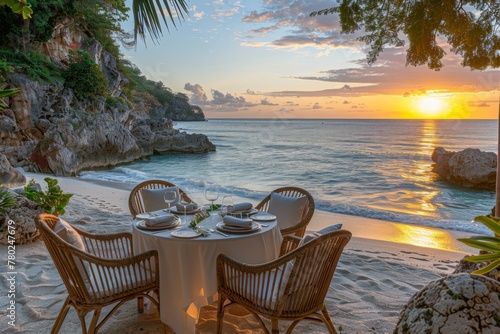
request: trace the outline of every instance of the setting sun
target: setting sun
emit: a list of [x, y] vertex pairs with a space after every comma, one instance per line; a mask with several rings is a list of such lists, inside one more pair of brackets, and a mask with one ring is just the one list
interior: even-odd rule
[[442, 113], [444, 108], [443, 102], [438, 98], [434, 97], [424, 97], [418, 104], [420, 112], [421, 112], [428, 115], [432, 115], [436, 116]]

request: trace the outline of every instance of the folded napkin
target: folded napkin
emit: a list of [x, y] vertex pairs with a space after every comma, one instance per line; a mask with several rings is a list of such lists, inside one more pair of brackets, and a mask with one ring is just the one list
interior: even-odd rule
[[227, 226], [235, 227], [244, 228], [250, 229], [252, 226], [253, 220], [248, 218], [242, 219], [231, 216], [225, 216], [223, 219], [223, 223]]
[[187, 213], [188, 212], [196, 210], [198, 207], [196, 203], [188, 203], [184, 210], [184, 205], [180, 205], [180, 203], [177, 203], [176, 205], [176, 209], [177, 211], [183, 213], [185, 209]]
[[253, 204], [248, 202], [242, 202], [244, 203], [240, 203], [228, 206], [228, 213], [237, 212], [249, 211], [250, 210], [253, 208]]
[[146, 226], [153, 226], [168, 225], [172, 224], [175, 220], [175, 216], [171, 214], [165, 213], [164, 214], [156, 216], [152, 216], [146, 219], [145, 218]]

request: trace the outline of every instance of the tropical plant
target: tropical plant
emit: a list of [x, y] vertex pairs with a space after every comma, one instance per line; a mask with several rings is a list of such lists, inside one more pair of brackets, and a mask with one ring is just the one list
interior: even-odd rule
[[11, 193], [6, 187], [0, 186], [0, 214], [3, 214], [7, 212], [9, 208], [14, 207], [16, 203], [15, 195]]
[[30, 200], [37, 203], [44, 209], [45, 213], [52, 214], [57, 216], [65, 214], [65, 208], [69, 203], [70, 199], [74, 194], [63, 194], [63, 192], [57, 184], [59, 182], [55, 179], [49, 178], [48, 177], [44, 179], [48, 187], [47, 191], [42, 191], [37, 189], [35, 185], [35, 180], [31, 179], [28, 184], [24, 188], [23, 195]]
[[500, 218], [488, 216], [477, 216], [474, 220], [483, 224], [491, 230], [496, 236], [472, 236], [468, 238], [459, 238], [457, 240], [469, 246], [483, 251], [483, 254], [467, 256], [463, 259], [470, 262], [488, 262], [488, 264], [483, 267], [472, 272], [472, 274], [485, 274], [500, 266]]
[[179, 23], [184, 17], [184, 13], [188, 14], [187, 1], [185, 0], [163, 0], [163, 7], [160, 0], [133, 0], [132, 5], [132, 10], [134, 18], [134, 39], [136, 42], [139, 35], [145, 43], [145, 32], [147, 31], [153, 40], [158, 40], [162, 34], [161, 23], [157, 13], [160, 12], [167, 29], [169, 29], [165, 12], [166, 12], [175, 28], [175, 17], [179, 18]]
[[409, 42], [406, 59], [408, 65], [414, 66], [427, 64], [430, 69], [439, 70], [443, 65], [441, 60], [446, 53], [439, 42], [439, 38], [446, 38], [448, 43], [451, 47], [451, 51], [463, 57], [462, 66], [482, 70], [490, 66], [494, 68], [500, 67], [500, 38], [499, 34], [500, 20], [500, 2], [488, 0], [422, 1], [399, 0], [374, 1], [370, 0], [337, 0], [338, 6], [312, 12], [310, 16], [325, 15], [339, 13], [342, 33], [353, 33], [363, 28], [367, 34], [358, 38], [370, 45], [371, 49], [367, 56], [369, 64], [373, 64], [386, 45], [401, 47], [405, 45], [404, 34]]

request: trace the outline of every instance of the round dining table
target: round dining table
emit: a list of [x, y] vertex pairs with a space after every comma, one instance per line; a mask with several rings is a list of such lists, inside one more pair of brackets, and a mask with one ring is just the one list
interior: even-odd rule
[[[282, 240], [281, 234], [276, 220], [261, 222], [261, 228], [254, 231], [245, 233], [238, 233], [224, 232], [227, 236], [217, 233], [216, 225], [222, 221], [221, 216], [213, 215], [200, 222], [199, 226], [208, 232], [211, 228], [213, 232], [206, 236], [199, 236], [192, 238], [182, 238], [183, 231], [191, 232], [186, 223], [172, 229], [154, 231], [137, 228], [137, 219], [133, 224], [133, 245], [135, 254], [150, 250], [157, 250], [159, 255], [160, 279], [160, 320], [178, 334], [184, 333], [189, 334], [195, 333], [195, 327], [201, 307], [211, 303], [217, 299], [216, 259], [219, 254], [226, 254], [242, 262], [250, 264], [258, 264], [272, 261], [278, 257]], [[190, 216], [180, 218], [189, 222]], [[173, 236], [177, 234], [182, 237]]]

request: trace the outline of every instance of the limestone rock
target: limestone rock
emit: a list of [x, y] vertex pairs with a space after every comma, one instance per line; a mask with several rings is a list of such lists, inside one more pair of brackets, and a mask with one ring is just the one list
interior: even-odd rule
[[156, 134], [156, 144], [153, 151], [160, 153], [205, 153], [211, 151], [215, 151], [215, 147], [208, 139], [205, 135], [199, 134], [188, 134], [185, 132], [179, 132], [173, 137], [163, 141], [161, 134]]
[[495, 190], [496, 175], [497, 155], [492, 152], [483, 152], [478, 149], [468, 148], [460, 152], [446, 151], [443, 147], [438, 147], [433, 151], [432, 160], [435, 162], [434, 171], [448, 181], [467, 187]]
[[19, 194], [16, 198], [17, 202], [15, 207], [11, 208], [4, 217], [3, 223], [1, 220], [0, 233], [0, 244], [8, 244], [8, 223], [11, 219], [15, 224], [15, 233], [14, 235], [16, 244], [23, 244], [34, 241], [41, 235], [35, 224], [35, 218], [43, 211], [38, 204], [29, 200], [25, 197]]
[[500, 319], [497, 313], [500, 308], [500, 283], [485, 276], [464, 274], [453, 274], [430, 283], [410, 299], [400, 315], [394, 334], [415, 334], [419, 333], [438, 334], [446, 333], [463, 334], [475, 333], [490, 334], [500, 333]]
[[11, 187], [22, 186], [27, 182], [25, 176], [14, 168], [12, 166], [5, 155], [0, 154], [0, 184], [9, 188]]
[[76, 175], [79, 171], [102, 167], [113, 166], [120, 163], [133, 161], [143, 156], [140, 149], [132, 135], [123, 125], [112, 120], [108, 114], [98, 114], [89, 119], [73, 119], [72, 123], [65, 121], [61, 121], [46, 132], [44, 144], [39, 146], [41, 156], [46, 159], [51, 172], [56, 175], [69, 176]]
[[46, 54], [53, 60], [66, 62], [70, 50], [74, 48], [79, 48], [85, 35], [75, 30], [75, 25], [72, 19], [65, 18], [58, 21], [55, 26], [52, 33], [52, 38], [45, 42], [39, 44], [36, 48], [38, 52]]

